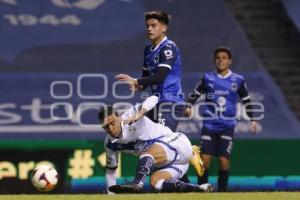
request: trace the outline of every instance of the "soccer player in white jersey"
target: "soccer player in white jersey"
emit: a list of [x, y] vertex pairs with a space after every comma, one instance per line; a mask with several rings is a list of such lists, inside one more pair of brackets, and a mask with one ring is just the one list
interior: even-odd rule
[[[147, 175], [151, 175], [150, 180], [151, 187], [157, 191], [166, 192], [198, 192], [211, 191], [213, 187], [209, 184], [198, 185], [186, 183], [178, 180], [188, 171], [189, 161], [192, 157], [192, 147], [188, 138], [183, 134], [178, 132], [174, 133], [167, 127], [161, 124], [155, 123], [143, 114], [152, 109], [157, 103], [159, 99], [155, 96], [151, 96], [145, 100], [142, 104], [138, 104], [132, 107], [123, 114], [119, 116], [112, 106], [104, 106], [100, 108], [98, 115], [100, 123], [107, 133], [107, 136], [105, 144], [107, 160], [107, 171], [106, 175], [107, 181], [107, 185], [110, 191], [116, 193], [137, 193], [142, 192], [145, 179]], [[121, 185], [116, 185], [116, 178], [115, 174], [118, 163], [118, 152], [123, 151], [135, 154], [139, 156], [135, 177], [132, 183]]]

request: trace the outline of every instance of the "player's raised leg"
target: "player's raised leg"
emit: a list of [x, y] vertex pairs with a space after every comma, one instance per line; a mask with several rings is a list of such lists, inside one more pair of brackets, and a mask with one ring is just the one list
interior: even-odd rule
[[194, 168], [196, 172], [197, 176], [201, 177], [202, 176], [204, 175], [204, 170], [205, 172], [204, 165], [204, 164], [201, 158], [200, 153], [201, 155], [200, 149], [197, 145], [193, 145], [192, 147], [193, 153], [193, 155], [190, 161], [190, 162]]

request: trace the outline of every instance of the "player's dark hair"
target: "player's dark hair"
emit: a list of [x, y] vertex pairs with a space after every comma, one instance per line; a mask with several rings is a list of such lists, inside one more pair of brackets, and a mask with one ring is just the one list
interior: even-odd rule
[[118, 116], [118, 113], [114, 110], [113, 106], [109, 105], [104, 105], [106, 106], [101, 106], [98, 113], [98, 118], [100, 123], [102, 124], [105, 118], [106, 117], [111, 115], [114, 114]]
[[232, 58], [232, 54], [230, 49], [226, 47], [218, 47], [214, 52], [214, 58], [216, 58], [216, 57], [219, 52], [223, 52], [227, 53], [228, 56], [231, 60]]
[[166, 13], [163, 11], [148, 11], [146, 12], [145, 13], [145, 19], [146, 21], [150, 19], [156, 19], [160, 22], [166, 25], [168, 25], [170, 20], [171, 16]]

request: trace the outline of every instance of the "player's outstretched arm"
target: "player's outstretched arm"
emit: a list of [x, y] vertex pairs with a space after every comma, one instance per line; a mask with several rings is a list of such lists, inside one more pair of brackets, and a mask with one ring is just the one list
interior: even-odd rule
[[115, 78], [120, 81], [124, 81], [128, 83], [130, 90], [134, 90], [133, 91], [141, 89], [141, 87], [139, 87], [137, 79], [130, 76], [126, 74], [117, 74]]
[[158, 102], [158, 97], [153, 95], [153, 96], [148, 97], [142, 104], [139, 109], [135, 114], [131, 116], [127, 119], [122, 122], [125, 124], [130, 124], [137, 121], [145, 115], [146, 113], [154, 108]]
[[104, 143], [104, 145], [106, 153], [106, 175], [105, 173], [106, 181], [106, 188], [107, 194], [114, 194], [108, 188], [113, 185], [116, 185], [117, 175], [117, 169], [119, 161], [118, 160], [120, 152], [118, 151], [113, 150], [113, 149], [111, 146], [113, 145], [109, 137], [106, 137]]

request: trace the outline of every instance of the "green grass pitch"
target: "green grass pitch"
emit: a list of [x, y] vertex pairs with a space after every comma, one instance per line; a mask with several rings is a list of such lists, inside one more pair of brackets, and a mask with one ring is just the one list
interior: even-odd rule
[[128, 195], [103, 195], [99, 194], [85, 195], [81, 194], [71, 195], [54, 195], [50, 194], [40, 195], [0, 195], [0, 200], [191, 200], [195, 199], [200, 200], [288, 200], [300, 200], [300, 192], [254, 192], [248, 193], [244, 192], [245, 193], [185, 193], [160, 194], [142, 194], [134, 195], [136, 194]]

